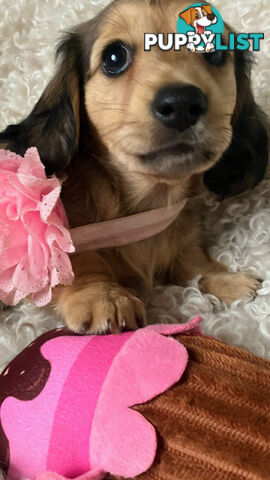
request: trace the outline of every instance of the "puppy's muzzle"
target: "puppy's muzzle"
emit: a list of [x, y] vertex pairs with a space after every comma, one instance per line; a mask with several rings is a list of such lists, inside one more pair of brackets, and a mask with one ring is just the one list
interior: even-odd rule
[[200, 89], [191, 85], [187, 86], [171, 85], [162, 88], [157, 94], [152, 105], [152, 111], [155, 118], [168, 128], [177, 130], [178, 132], [182, 132], [196, 124], [202, 115], [206, 114], [207, 106], [207, 99]]

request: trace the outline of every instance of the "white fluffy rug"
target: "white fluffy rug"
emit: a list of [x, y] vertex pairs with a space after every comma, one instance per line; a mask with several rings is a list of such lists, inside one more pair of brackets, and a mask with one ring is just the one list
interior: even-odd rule
[[[248, 270], [264, 280], [256, 299], [252, 301], [238, 301], [228, 309], [216, 299], [201, 295], [196, 286], [196, 279], [187, 290], [176, 286], [157, 288], [149, 309], [149, 321], [175, 321], [201, 314], [203, 318], [202, 328], [204, 333], [213, 335], [229, 343], [240, 346], [256, 354], [270, 359], [270, 183], [266, 179], [257, 189], [219, 205], [210, 196], [207, 202], [210, 210], [205, 223], [205, 228], [211, 240], [211, 254], [228, 265], [233, 270]], [[54, 49], [59, 32], [68, 28], [95, 15], [106, 2], [101, 0], [0, 0], [0, 130], [10, 123], [15, 122], [27, 115], [44, 88], [53, 72]], [[264, 32], [266, 38], [261, 52], [257, 54], [258, 63], [254, 73], [254, 86], [258, 102], [270, 115], [270, 5], [268, 0], [216, 0], [215, 4], [225, 19], [241, 32]], [[30, 305], [24, 305], [14, 309], [2, 312], [0, 316], [0, 371], [16, 354], [36, 337], [45, 331], [54, 328], [57, 319], [49, 312], [36, 309]]]

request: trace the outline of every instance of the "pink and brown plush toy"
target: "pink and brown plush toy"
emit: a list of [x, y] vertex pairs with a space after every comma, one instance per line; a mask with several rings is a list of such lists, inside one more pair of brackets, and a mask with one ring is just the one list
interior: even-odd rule
[[188, 356], [185, 348], [178, 342], [162, 335], [177, 332], [198, 330], [198, 318], [189, 325], [167, 326], [155, 326], [120, 335], [100, 336], [74, 336], [62, 329], [44, 335], [20, 354], [2, 374], [0, 384], [2, 400], [1, 412], [2, 434], [0, 446], [1, 458], [12, 480], [24, 477], [31, 479], [38, 477], [51, 479], [53, 475], [44, 473], [49, 471], [66, 478], [98, 478], [108, 472], [116, 475], [135, 476], [148, 469], [154, 461], [156, 446], [156, 436], [154, 428], [138, 413], [130, 408], [135, 405], [147, 402], [170, 387], [179, 380], [186, 366]]
[[269, 479], [270, 451], [270, 411], [269, 407], [270, 373], [269, 363], [240, 350], [199, 335], [199, 317], [188, 324], [150, 326], [135, 332], [105, 336], [79, 336], [62, 329], [47, 333], [35, 341], [14, 360], [0, 376], [0, 465], [11, 480], [29, 479], [56, 480], [73, 479], [82, 480], [99, 479], [105, 477], [153, 479], [198, 480], [238, 479], [265, 480]]

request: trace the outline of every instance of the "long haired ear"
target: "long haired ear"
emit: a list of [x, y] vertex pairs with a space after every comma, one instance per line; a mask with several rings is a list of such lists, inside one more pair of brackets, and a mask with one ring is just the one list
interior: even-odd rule
[[253, 62], [253, 57], [251, 53], [238, 50], [235, 53], [235, 72], [237, 84], [237, 99], [235, 111], [232, 118], [233, 135], [231, 144], [218, 163], [204, 175], [204, 182], [208, 189], [214, 192], [222, 198], [238, 194], [248, 189], [256, 186], [264, 177], [268, 161], [268, 124], [267, 117], [255, 102], [252, 92], [250, 79]]
[[60, 45], [57, 51], [57, 56], [59, 63], [57, 72], [46, 88], [38, 102], [28, 117], [20, 123], [16, 125], [10, 125], [5, 131], [0, 134], [0, 142], [7, 148], [20, 154], [24, 154], [26, 149], [31, 146], [37, 147], [42, 161], [46, 168], [48, 174], [62, 171], [69, 163], [76, 150], [79, 134], [80, 97], [81, 67], [79, 63], [81, 46], [79, 36], [75, 33], [70, 33], [63, 41]]

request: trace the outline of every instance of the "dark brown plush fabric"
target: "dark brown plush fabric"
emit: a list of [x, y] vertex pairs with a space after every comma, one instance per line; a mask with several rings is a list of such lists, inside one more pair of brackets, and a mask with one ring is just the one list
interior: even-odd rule
[[183, 335], [178, 338], [189, 350], [189, 364], [180, 382], [169, 391], [145, 405], [136, 407], [156, 428], [158, 435], [158, 450], [155, 462], [150, 470], [136, 478], [143, 480], [270, 480], [270, 363], [241, 350], [224, 344], [214, 339]]

